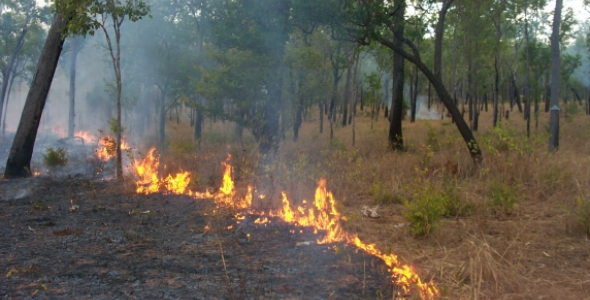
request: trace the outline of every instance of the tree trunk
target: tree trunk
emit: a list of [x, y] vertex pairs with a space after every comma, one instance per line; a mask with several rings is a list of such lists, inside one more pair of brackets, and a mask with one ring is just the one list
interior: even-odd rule
[[14, 82], [16, 78], [15, 74], [18, 67], [18, 63], [13, 67], [15, 67], [10, 78], [10, 84], [9, 82], [8, 90], [6, 96], [5, 103], [4, 116], [0, 118], [2, 121], [2, 133], [0, 137], [0, 141], [4, 140], [6, 129], [6, 122], [8, 106], [11, 93]]
[[76, 64], [78, 52], [78, 42], [76, 37], [71, 39], [71, 50], [70, 73], [70, 79], [69, 102], [69, 107], [68, 130], [68, 137], [73, 139], [75, 131], [75, 96], [76, 74]]
[[526, 68], [525, 72], [526, 80], [524, 93], [525, 95], [525, 109], [524, 118], [526, 119], [527, 137], [530, 137], [530, 118], [531, 106], [530, 83], [530, 63], [529, 46], [528, 25], [527, 10], [525, 7], [525, 44], [526, 64]]
[[6, 166], [4, 177], [9, 178], [26, 177], [31, 176], [30, 163], [32, 156], [36, 137], [42, 113], [63, 46], [64, 41], [63, 34], [70, 19], [60, 14], [56, 14], [51, 27], [48, 33], [44, 47], [39, 60], [23, 110], [17, 131], [11, 147]]
[[385, 46], [393, 50], [401, 55], [406, 59], [417, 66], [431, 83], [439, 98], [455, 122], [456, 126], [467, 146], [470, 154], [474, 162], [478, 167], [481, 163], [483, 158], [481, 150], [473, 135], [458, 109], [454, 104], [452, 99], [441, 80], [436, 77], [422, 61], [420, 58], [419, 53], [413, 44], [406, 40], [406, 42], [412, 49], [414, 55], [410, 54], [400, 47], [391, 41], [379, 36], [378, 41]]
[[262, 127], [259, 148], [261, 156], [265, 156], [264, 161], [269, 162], [270, 160], [267, 161], [271, 152], [275, 152], [278, 150], [279, 120], [280, 107], [282, 99], [282, 72], [280, 62], [277, 61], [274, 70], [274, 79], [270, 86], [269, 100], [263, 111], [263, 117], [265, 121]]
[[551, 103], [550, 124], [550, 128], [549, 151], [557, 151], [559, 147], [559, 116], [560, 74], [560, 64], [559, 33], [560, 29], [562, 4], [563, 0], [556, 0], [556, 5], [553, 24], [553, 31], [551, 37], [551, 52], [552, 68], [551, 91]]
[[410, 120], [412, 123], [415, 122], [416, 118], [417, 108], [418, 86], [418, 72], [419, 72], [417, 67], [415, 67], [415, 70], [413, 78], [411, 85], [411, 114]]
[[[403, 109], [404, 69], [404, 57], [396, 51], [393, 56], [393, 68], [392, 72], [393, 78], [392, 99], [390, 124], [388, 141], [391, 149], [395, 151], [399, 151], [404, 149], [402, 130]], [[396, 8], [395, 12], [394, 29], [394, 38], [393, 43], [396, 48], [403, 48], [404, 38], [403, 40], [404, 28], [405, 0], [395, 0], [395, 4]]]

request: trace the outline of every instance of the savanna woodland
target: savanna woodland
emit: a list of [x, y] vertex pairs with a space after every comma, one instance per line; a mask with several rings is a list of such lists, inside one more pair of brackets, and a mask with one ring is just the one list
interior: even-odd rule
[[105, 0], [0, 0], [0, 264], [0, 299], [590, 299], [590, 0]]

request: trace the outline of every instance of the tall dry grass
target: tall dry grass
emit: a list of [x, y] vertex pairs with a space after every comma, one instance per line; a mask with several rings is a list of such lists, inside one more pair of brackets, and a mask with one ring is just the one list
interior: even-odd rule
[[[444, 299], [590, 299], [590, 243], [580, 220], [579, 199], [590, 200], [590, 117], [581, 114], [561, 119], [560, 150], [554, 154], [547, 151], [547, 133], [548, 115], [540, 112], [538, 129], [533, 125], [530, 138], [526, 137], [524, 120], [516, 111], [496, 129], [492, 128], [491, 113], [481, 112], [479, 131], [475, 135], [483, 151], [484, 161], [480, 168], [474, 167], [466, 147], [450, 120], [420, 120], [413, 123], [404, 120], [403, 129], [406, 151], [397, 153], [387, 150], [388, 121], [382, 117], [371, 126], [371, 119], [360, 114], [356, 120], [356, 144], [352, 146], [352, 127], [335, 125], [335, 139], [329, 140], [329, 126], [324, 119], [324, 133], [320, 134], [316, 112], [311, 111], [301, 129], [299, 141], [293, 143], [290, 131], [281, 143], [277, 161], [266, 170], [274, 185], [285, 191], [294, 202], [312, 198], [317, 179], [325, 176], [348, 221], [344, 225], [347, 229], [358, 233], [364, 241], [377, 244], [380, 249], [398, 254], [405, 263], [413, 265], [424, 278], [434, 280]], [[234, 135], [233, 124], [217, 122], [204, 127], [204, 137], [199, 148], [185, 136], [192, 136], [192, 131], [187, 122], [168, 132], [169, 138], [162, 157], [169, 173], [180, 169], [194, 173], [194, 188], [218, 187], [221, 178], [221, 163], [230, 152], [238, 188], [257, 181], [257, 156], [255, 140], [246, 132], [241, 141]], [[408, 220], [404, 217], [405, 203], [411, 203], [425, 184], [450, 196], [458, 212], [446, 215], [433, 232], [420, 238], [410, 234]], [[364, 205], [378, 205], [382, 218], [365, 220], [358, 211]], [[498, 194], [511, 196], [512, 206], [496, 199]]]

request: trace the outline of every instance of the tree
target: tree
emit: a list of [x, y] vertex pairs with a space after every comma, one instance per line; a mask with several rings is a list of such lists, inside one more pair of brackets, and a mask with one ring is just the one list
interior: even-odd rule
[[[95, 1], [91, 10], [95, 20], [94, 25], [96, 29], [100, 28], [103, 32], [107, 43], [107, 47], [112, 63], [116, 81], [116, 105], [117, 109], [116, 126], [113, 128], [116, 134], [116, 140], [117, 144], [116, 151], [117, 178], [121, 179], [123, 175], [121, 148], [122, 133], [123, 131], [121, 120], [121, 100], [123, 88], [121, 66], [121, 28], [126, 18], [133, 22], [139, 20], [148, 14], [150, 9], [144, 1], [140, 0], [106, 0], [102, 1]], [[112, 28], [114, 36], [113, 38], [109, 32]]]
[[559, 117], [560, 73], [560, 25], [563, 0], [556, 0], [556, 6], [554, 14], [554, 19], [552, 28], [551, 43], [551, 59], [552, 65], [551, 88], [550, 131], [549, 151], [557, 151], [559, 147]]
[[[79, 35], [94, 34], [95, 30], [99, 28], [97, 20], [91, 18], [96, 14], [104, 2], [97, 0], [55, 0], [55, 15], [47, 36], [25, 103], [16, 134], [11, 147], [4, 174], [5, 178], [14, 178], [31, 176], [30, 164], [38, 128], [47, 97], [55, 72], [65, 39], [68, 35], [72, 36]], [[138, 20], [138, 16], [128, 15], [131, 20]]]
[[38, 128], [45, 103], [63, 46], [64, 40], [64, 34], [67, 30], [68, 22], [73, 18], [71, 14], [58, 12], [55, 16], [51, 27], [48, 33], [47, 39], [40, 58], [37, 67], [25, 104], [16, 134], [12, 144], [6, 166], [4, 178], [14, 178], [31, 176], [30, 167], [30, 163]]
[[[393, 79], [392, 98], [390, 120], [389, 137], [388, 139], [390, 148], [396, 151], [404, 150], [402, 127], [404, 94], [403, 96], [404, 84], [404, 68], [405, 64], [403, 55], [396, 51], [393, 56], [393, 71], [392, 69]], [[405, 0], [395, 0], [394, 20], [392, 24], [394, 37], [391, 45], [398, 48], [403, 48], [404, 40], [404, 30]], [[382, 42], [386, 47], [387, 45]]]
[[[10, 81], [10, 78], [18, 59], [19, 54], [25, 42], [25, 38], [31, 24], [36, 19], [35, 0], [25, 0], [23, 1], [14, 1], [8, 3], [14, 12], [15, 13], [7, 13], [2, 15], [2, 33], [4, 51], [13, 48], [8, 57], [8, 61], [0, 70], [3, 79], [0, 91], [0, 118], [1, 120], [5, 100]], [[19, 12], [23, 14], [23, 16], [19, 16]]]
[[84, 44], [84, 39], [78, 36], [71, 38], [70, 47], [71, 45], [70, 54], [70, 78], [69, 101], [68, 128], [68, 138], [73, 138], [75, 131], [75, 109], [76, 77], [76, 67], [77, 57], [80, 51]]

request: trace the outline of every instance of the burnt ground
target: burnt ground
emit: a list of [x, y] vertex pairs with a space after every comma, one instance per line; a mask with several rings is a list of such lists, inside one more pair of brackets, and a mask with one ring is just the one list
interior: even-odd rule
[[249, 216], [244, 220], [238, 221], [232, 212], [217, 210], [211, 201], [192, 199], [188, 197], [157, 194], [147, 196], [134, 194], [130, 185], [80, 176], [59, 179], [41, 177], [18, 180], [0, 180], [0, 298], [5, 299], [371, 299], [392, 298], [394, 286], [383, 262], [351, 246], [337, 245], [297, 244], [318, 239], [310, 230], [296, 227], [277, 220], [265, 225], [255, 224], [256, 216]]

